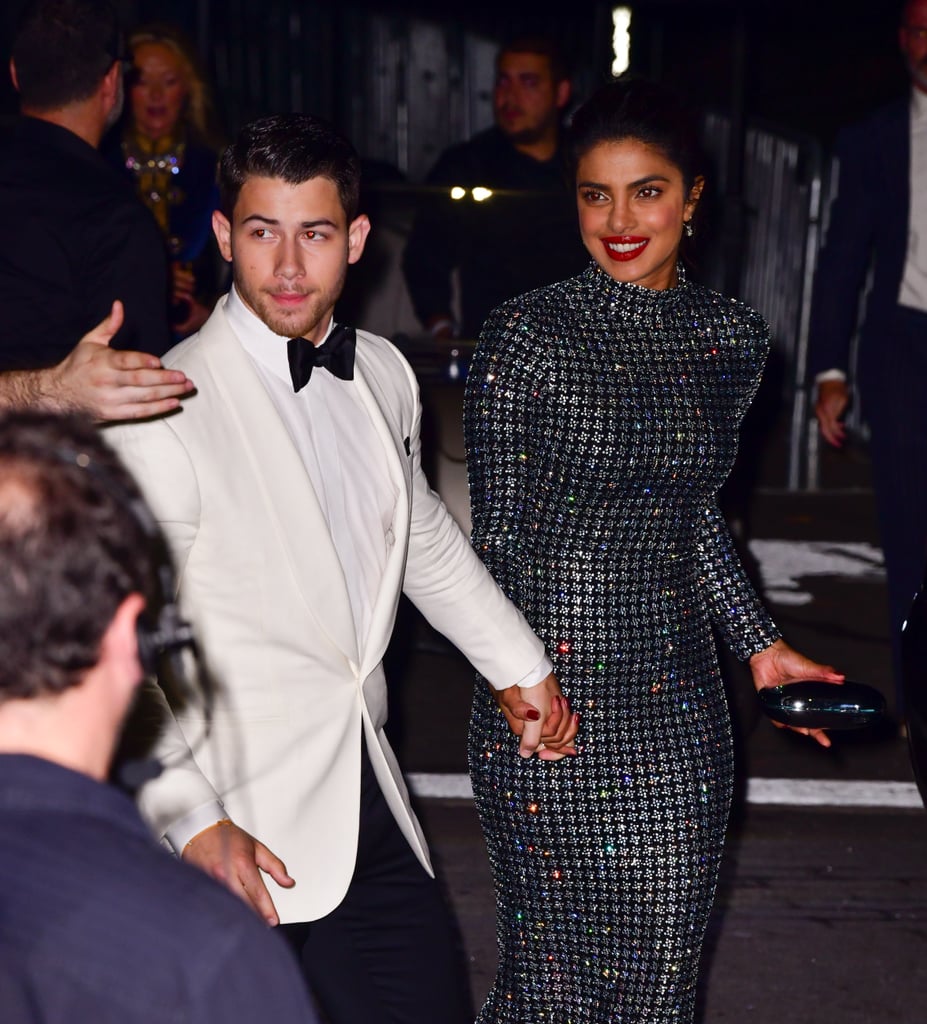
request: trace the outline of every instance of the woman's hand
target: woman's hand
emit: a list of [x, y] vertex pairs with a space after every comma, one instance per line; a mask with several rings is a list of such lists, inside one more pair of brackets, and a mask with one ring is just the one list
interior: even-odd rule
[[526, 758], [537, 752], [540, 759], [558, 760], [564, 756], [577, 754], [573, 743], [579, 724], [579, 714], [571, 713], [568, 699], [563, 695], [556, 677], [551, 673], [539, 683], [530, 687], [512, 686], [502, 690], [494, 690], [494, 695], [514, 734], [520, 737], [519, 753]]
[[[844, 674], [836, 672], [832, 666], [816, 663], [792, 648], [782, 639], [750, 658], [749, 663], [756, 690], [804, 680], [817, 680], [840, 685], [846, 679]], [[785, 725], [774, 721], [779, 728], [788, 728], [811, 737], [824, 747], [829, 747], [832, 743], [824, 730]]]

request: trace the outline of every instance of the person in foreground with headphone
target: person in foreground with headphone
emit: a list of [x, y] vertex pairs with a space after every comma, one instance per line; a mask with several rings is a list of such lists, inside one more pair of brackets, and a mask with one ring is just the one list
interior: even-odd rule
[[217, 883], [159, 850], [130, 799], [106, 781], [124, 721], [142, 679], [142, 647], [155, 655], [190, 632], [182, 622], [167, 629], [157, 607], [171, 575], [158, 558], [153, 520], [131, 478], [88, 420], [23, 410], [0, 417], [0, 1014], [5, 1024], [76, 1022], [135, 1024], [167, 1020], [214, 1024], [317, 1021], [302, 980], [286, 946]]

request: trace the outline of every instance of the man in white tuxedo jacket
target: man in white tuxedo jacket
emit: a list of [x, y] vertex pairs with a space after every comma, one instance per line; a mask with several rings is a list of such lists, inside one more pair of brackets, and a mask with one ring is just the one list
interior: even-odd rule
[[494, 686], [524, 754], [553, 759], [571, 751], [577, 723], [561, 695], [541, 643], [484, 569], [421, 472], [419, 431], [421, 411], [415, 378], [402, 356], [383, 338], [334, 326], [331, 315], [348, 265], [360, 259], [370, 222], [357, 212], [359, 165], [351, 145], [315, 117], [288, 114], [250, 124], [227, 151], [219, 168], [223, 207], [213, 218], [220, 249], [233, 266], [234, 286], [199, 333], [171, 350], [164, 363], [188, 373], [199, 389], [178, 415], [109, 430], [109, 437], [137, 477], [170, 541], [185, 610], [195, 624], [217, 693], [208, 730], [203, 709], [190, 705], [168, 720], [159, 751], [165, 770], [140, 795], [143, 812], [177, 853], [220, 878], [268, 920], [286, 925], [314, 990], [335, 1023], [391, 1021], [407, 1024], [450, 1024], [468, 1019], [466, 988], [453, 948], [452, 931], [398, 765], [384, 734], [388, 694], [382, 664], [402, 590]]

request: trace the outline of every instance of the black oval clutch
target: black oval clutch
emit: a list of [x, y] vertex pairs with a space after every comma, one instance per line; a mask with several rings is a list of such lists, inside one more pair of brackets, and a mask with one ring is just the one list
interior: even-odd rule
[[877, 722], [885, 712], [886, 700], [879, 691], [865, 684], [848, 681], [837, 685], [824, 682], [806, 680], [758, 690], [758, 695], [766, 715], [775, 721], [794, 727], [833, 730], [844, 730], [865, 728]]

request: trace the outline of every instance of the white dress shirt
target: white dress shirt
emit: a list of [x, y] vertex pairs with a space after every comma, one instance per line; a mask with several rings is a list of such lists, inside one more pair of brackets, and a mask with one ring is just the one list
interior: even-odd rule
[[[273, 333], [242, 301], [232, 287], [226, 307], [227, 320], [252, 362], [302, 459], [328, 525], [344, 575], [355, 623], [359, 649], [363, 648], [393, 535], [392, 524], [399, 493], [387, 470], [386, 453], [353, 382], [341, 380], [322, 367], [315, 369], [308, 384], [296, 394], [291, 383], [286, 338]], [[334, 325], [329, 323], [323, 346]]]
[[923, 312], [927, 312], [927, 96], [919, 89], [915, 88], [912, 93], [910, 140], [910, 195], [908, 245], [898, 300], [899, 304]]

